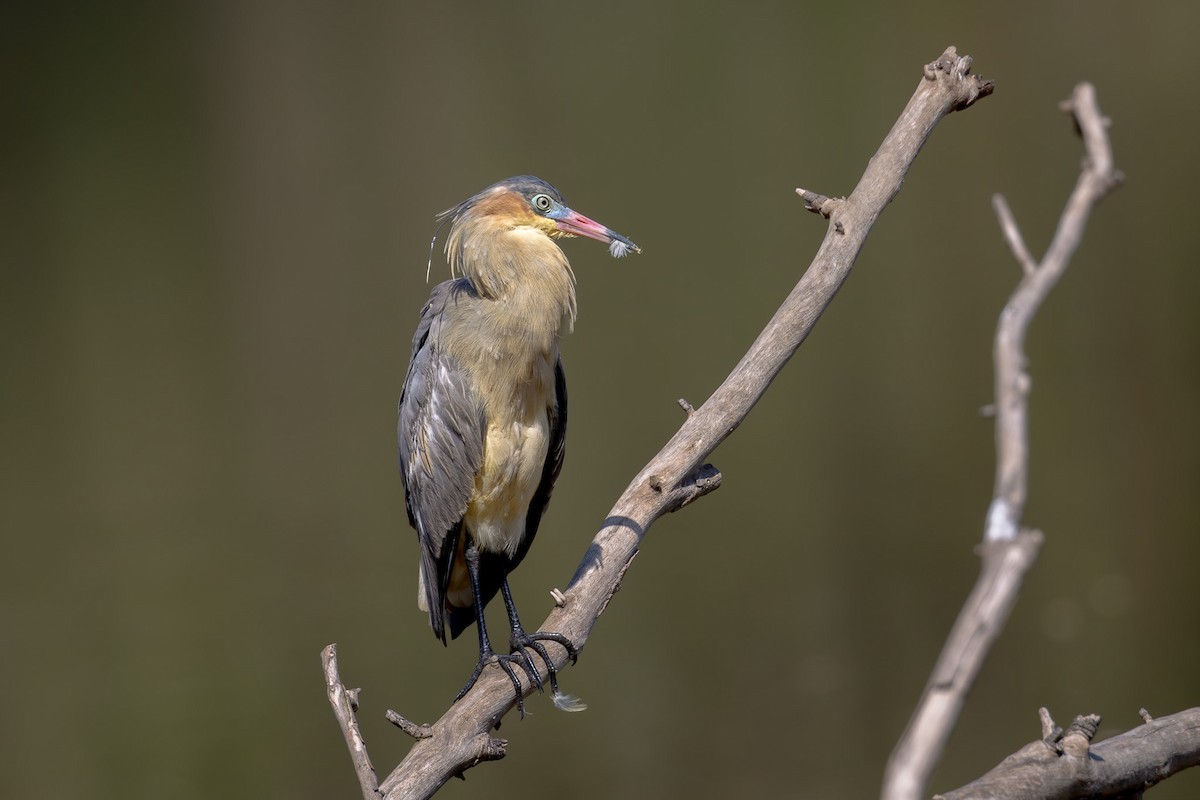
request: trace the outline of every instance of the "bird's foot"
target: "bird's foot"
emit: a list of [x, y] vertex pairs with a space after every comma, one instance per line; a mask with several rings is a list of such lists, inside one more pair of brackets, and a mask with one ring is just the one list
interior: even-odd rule
[[[517, 663], [529, 676], [531, 683], [540, 692], [544, 690], [543, 682], [528, 653], [522, 649], [510, 654], [482, 653], [471, 676], [455, 698], [456, 702], [466, 695], [474, 685], [485, 667], [490, 663], [496, 663], [508, 677], [513, 687], [517, 708], [522, 719], [525, 713], [521, 683], [512, 664]], [[552, 686], [557, 694], [557, 684], [553, 681]], [[553, 677], [553, 669], [551, 664], [551, 674]], [[544, 648], [538, 646], [544, 652]]]
[[551, 658], [542, 642], [546, 641], [555, 642], [564, 648], [572, 664], [577, 662], [578, 650], [566, 636], [560, 633], [538, 631], [528, 635], [520, 626], [513, 628], [510, 644], [514, 655], [520, 654], [522, 665], [540, 692], [544, 692], [544, 685], [528, 651], [531, 650], [538, 655], [546, 666], [552, 695], [556, 705], [560, 705], [560, 698], [567, 697], [560, 692], [557, 680], [557, 671]]
[[496, 663], [508, 677], [513, 687], [517, 708], [522, 719], [525, 713], [522, 686], [513, 664], [521, 668], [529, 678], [531, 684], [540, 692], [544, 692], [545, 687], [536, 664], [529, 651], [535, 653], [546, 666], [553, 700], [556, 706], [565, 710], [581, 710], [584, 706], [558, 689], [557, 671], [543, 641], [551, 641], [563, 646], [573, 664], [577, 661], [578, 650], [568, 638], [558, 633], [535, 632], [529, 635], [519, 628], [513, 631], [511, 642], [512, 650], [511, 654], [498, 654], [491, 651], [482, 653], [471, 676], [455, 698], [455, 703], [468, 693], [489, 663]]

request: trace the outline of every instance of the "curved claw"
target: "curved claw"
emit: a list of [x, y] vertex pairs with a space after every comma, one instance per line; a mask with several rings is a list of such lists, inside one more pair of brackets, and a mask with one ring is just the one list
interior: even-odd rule
[[[532, 683], [540, 692], [544, 691], [543, 683], [537, 671], [528, 655], [521, 651], [517, 654], [503, 655], [492, 653], [481, 656], [470, 678], [454, 698], [455, 703], [467, 694], [477, 681], [485, 667], [494, 661], [507, 675], [513, 687], [516, 704], [521, 718], [525, 715], [522, 686], [510, 662], [516, 661], [530, 677]], [[552, 689], [557, 690], [557, 682], [552, 680]]]
[[[540, 631], [530, 634], [523, 634], [523, 641], [519, 642], [520, 647], [532, 647], [534, 642], [543, 641], [551, 641], [557, 643], [565, 649], [572, 664], [577, 664], [578, 650], [574, 645], [565, 635], [555, 632], [545, 632]], [[538, 653], [552, 670], [551, 663], [544, 648], [539, 648]], [[518, 643], [514, 640], [513, 644], [515, 649]]]
[[553, 632], [535, 632], [529, 635], [519, 628], [515, 628], [512, 633], [511, 645], [514, 653], [520, 653], [531, 675], [540, 692], [544, 692], [544, 687], [536, 669], [532, 669], [532, 658], [526, 653], [526, 649], [531, 650], [541, 658], [546, 667], [552, 695], [557, 697], [560, 693], [557, 679], [557, 670], [549, 654], [542, 641], [552, 641], [560, 645], [565, 649], [572, 664], [577, 662], [578, 650], [565, 635]]
[[513, 652], [508, 658], [519, 661], [529, 678], [531, 683], [540, 693], [544, 692], [544, 686], [540, 675], [530, 656], [526, 653], [524, 649], [520, 649]]
[[509, 662], [513, 660], [513, 656], [507, 656], [495, 655], [497, 663], [507, 675], [512, 683], [520, 718], [523, 719], [525, 714], [521, 684]]
[[544, 646], [535, 639], [530, 639], [526, 647], [535, 651], [544, 662], [546, 664], [551, 691], [552, 696], [558, 696], [560, 691], [557, 680], [557, 670], [550, 659], [549, 655]]

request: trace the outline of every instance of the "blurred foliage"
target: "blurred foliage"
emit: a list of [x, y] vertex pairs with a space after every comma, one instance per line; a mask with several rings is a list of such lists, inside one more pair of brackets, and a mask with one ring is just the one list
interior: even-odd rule
[[[356, 797], [353, 773], [323, 693], [318, 650], [338, 640], [346, 682], [364, 687], [362, 721], [377, 767], [389, 770], [409, 744], [381, 716], [389, 705], [422, 722], [436, 718], [473, 666], [473, 636], [442, 649], [415, 605], [415, 549], [395, 468], [394, 410], [424, 284], [433, 215], [497, 179], [527, 171], [551, 180], [577, 209], [636, 239], [646, 253], [616, 263], [593, 241], [565, 243], [579, 279], [580, 323], [564, 349], [573, 400], [567, 464], [537, 546], [514, 579], [518, 604], [536, 625], [621, 488], [680, 424], [677, 396], [698, 404], [720, 382], [804, 269], [825, 228], [791, 192], [794, 186], [847, 194], [931, 59], [952, 43], [998, 84], [996, 95], [941, 125], [873, 234], [849, 284], [752, 416], [712, 458], [726, 476], [722, 490], [656, 526], [565, 688], [591, 703], [585, 715], [558, 714], [541, 698], [526, 721], [506, 721], [511, 756], [445, 788], [444, 797], [526, 797], [570, 785], [573, 797], [870, 796], [969, 585], [992, 478], [990, 341], [997, 314], [1018, 277], [989, 208], [990, 193], [1005, 192], [1035, 252], [1045, 247], [1077, 171], [1080, 147], [1056, 105], [1080, 79], [1095, 82], [1128, 184], [1100, 206], [1074, 264], [1030, 331], [1033, 461], [1027, 522], [1047, 532], [1047, 546], [971, 699], [930, 791], [959, 785], [1039, 733], [1036, 711], [1105, 714], [1103, 735], [1200, 702], [1197, 579], [1200, 458], [1198, 270], [1196, 106], [1186, 94], [1200, 8], [1171, 2], [927, 5], [879, 3], [337, 4], [221, 1], [199, 4], [23, 6], [0, 11], [2, 138], [4, 533], [0, 620], [5, 652], [0, 683], [0, 797]], [[1152, 794], [1160, 800], [1197, 796], [1197, 776], [1183, 775]]]

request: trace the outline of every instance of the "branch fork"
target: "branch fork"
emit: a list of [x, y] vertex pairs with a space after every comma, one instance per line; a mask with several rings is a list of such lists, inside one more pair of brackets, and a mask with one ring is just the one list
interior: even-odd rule
[[[1025, 333], [1038, 308], [1063, 274], [1081, 239], [1091, 210], [1122, 179], [1114, 167], [1104, 118], [1100, 113], [1094, 89], [1085, 82], [1077, 86], [1063, 107], [1071, 113], [1084, 142], [1083, 168], [1061, 218], [1053, 239], [1041, 262], [1032, 257], [1004, 197], [995, 194], [993, 203], [1004, 239], [1022, 271], [1022, 278], [1000, 315], [994, 345], [996, 474], [993, 496], [986, 515], [980, 576], [949, 635], [914, 715], [890, 759], [883, 788], [883, 800], [916, 800], [921, 796], [990, 647], [1003, 628], [1027, 571], [1032, 567], [1043, 538], [1039, 532], [1022, 528], [1028, 478], [1028, 402], [1031, 385], [1024, 348]], [[1083, 722], [1058, 740], [1047, 712], [1042, 717], [1047, 746], [1069, 748], [1070, 753], [1085, 754], [1094, 728], [1085, 736]]]

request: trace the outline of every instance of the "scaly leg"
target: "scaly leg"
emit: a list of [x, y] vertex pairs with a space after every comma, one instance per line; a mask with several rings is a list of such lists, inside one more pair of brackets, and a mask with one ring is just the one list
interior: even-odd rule
[[570, 640], [562, 634], [553, 632], [535, 632], [531, 634], [525, 632], [519, 620], [506, 577], [501, 584], [501, 590], [508, 614], [511, 630], [510, 645], [513, 653], [521, 655], [523, 665], [540, 691], [543, 687], [538, 673], [525, 649], [530, 648], [542, 659], [546, 666], [553, 695], [558, 695], [557, 671], [541, 641], [553, 641], [562, 646], [567, 652], [572, 664], [577, 661], [578, 651]]
[[[511, 665], [515, 662], [530, 675], [531, 682], [540, 692], [543, 688], [540, 677], [530, 661], [529, 657], [522, 649], [515, 654], [497, 654], [492, 647], [486, 628], [482, 595], [479, 576], [480, 558], [479, 552], [474, 542], [469, 542], [464, 553], [473, 594], [479, 640], [479, 659], [470, 678], [455, 698], [455, 702], [462, 698], [473, 686], [487, 664], [494, 660], [509, 678], [513, 686], [517, 706], [522, 719], [524, 715], [523, 695], [520, 681]], [[511, 605], [511, 598], [506, 581], [503, 585], [505, 600], [510, 612], [510, 619], [515, 619], [515, 612]], [[547, 658], [543, 647], [539, 655]], [[519, 621], [514, 632], [519, 629]], [[573, 646], [568, 652], [574, 652]]]

